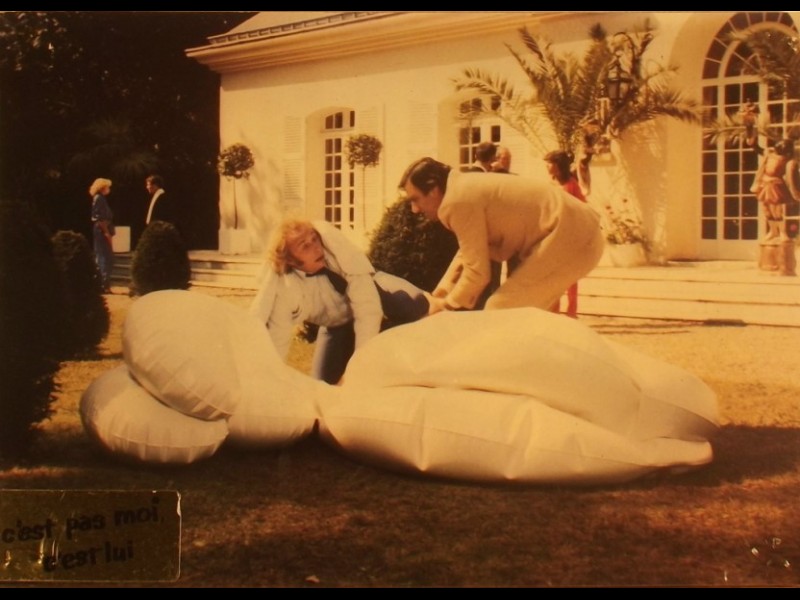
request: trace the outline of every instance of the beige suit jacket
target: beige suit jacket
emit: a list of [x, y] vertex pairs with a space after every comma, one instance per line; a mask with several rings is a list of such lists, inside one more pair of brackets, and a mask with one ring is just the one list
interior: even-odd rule
[[455, 307], [472, 308], [491, 277], [490, 261], [518, 260], [522, 263], [541, 260], [557, 261], [569, 270], [571, 254], [584, 248], [587, 240], [595, 240], [599, 235], [599, 214], [587, 204], [579, 201], [545, 178], [512, 177], [499, 173], [463, 173], [452, 171], [448, 179], [447, 189], [438, 213], [443, 226], [455, 232], [460, 248], [436, 290], [436, 295], [446, 295], [447, 303]]

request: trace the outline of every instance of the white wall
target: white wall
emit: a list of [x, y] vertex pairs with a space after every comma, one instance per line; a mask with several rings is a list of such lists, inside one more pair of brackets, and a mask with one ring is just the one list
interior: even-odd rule
[[[454, 88], [451, 81], [466, 66], [503, 74], [525, 86], [525, 78], [504, 44], [525, 50], [516, 30], [469, 40], [405, 48], [371, 54], [223, 75], [221, 94], [221, 145], [242, 142], [252, 147], [257, 163], [248, 182], [238, 182], [239, 218], [251, 230], [253, 243], [257, 249], [273, 225], [288, 210], [317, 217], [313, 207], [321, 204], [321, 198], [307, 198], [309, 180], [317, 170], [305, 166], [308, 117], [325, 108], [344, 107], [375, 116], [375, 134], [385, 144], [380, 165], [366, 174], [377, 193], [367, 214], [369, 228], [378, 223], [384, 206], [396, 200], [396, 185], [408, 163], [426, 154], [452, 163], [456, 157], [444, 151], [455, 126], [445, 109], [453, 104]], [[697, 254], [700, 128], [666, 121], [629, 131], [615, 148], [613, 158], [593, 164], [594, 189], [590, 201], [600, 209], [609, 200], [623, 196], [641, 204], [648, 228], [655, 235], [659, 258], [688, 257]], [[659, 30], [647, 55], [663, 63], [680, 62], [678, 84], [699, 100], [699, 71], [711, 36], [719, 27], [685, 13], [650, 13], [651, 21]], [[559, 41], [555, 51], [571, 50], [582, 53], [591, 24], [601, 21], [609, 34], [643, 24], [645, 13], [616, 13], [612, 15], [572, 15], [540, 26], [532, 22], [531, 31]], [[520, 137], [512, 137], [513, 170], [526, 175], [545, 175], [539, 155]], [[228, 182], [222, 181], [220, 193], [223, 222], [231, 211]], [[724, 22], [729, 13], [713, 19]], [[681, 32], [689, 24], [691, 35]]]

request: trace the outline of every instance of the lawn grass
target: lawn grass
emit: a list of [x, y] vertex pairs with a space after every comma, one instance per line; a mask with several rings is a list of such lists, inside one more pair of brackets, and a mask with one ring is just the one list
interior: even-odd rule
[[[695, 324], [628, 319], [584, 318], [584, 322], [606, 336], [687, 369], [703, 378], [718, 393], [724, 428], [714, 441], [715, 459], [707, 468], [677, 476], [657, 475], [623, 485], [592, 487], [478, 485], [399, 474], [354, 462], [312, 437], [284, 450], [245, 451], [225, 446], [209, 459], [182, 468], [134, 465], [103, 453], [83, 432], [78, 411], [81, 393], [95, 377], [122, 362], [119, 330], [131, 298], [121, 293], [107, 298], [112, 312], [112, 331], [94, 356], [64, 363], [59, 376], [60, 389], [52, 418], [43, 424], [38, 443], [24, 462], [0, 463], [0, 489], [173, 489], [181, 492], [182, 522], [181, 577], [162, 585], [181, 587], [475, 587], [766, 586], [797, 587], [800, 582], [800, 517], [797, 510], [800, 487], [800, 386], [796, 329], [768, 327], [711, 327]], [[312, 348], [297, 341], [290, 363], [307, 372]], [[246, 307], [249, 293], [198, 289]]]

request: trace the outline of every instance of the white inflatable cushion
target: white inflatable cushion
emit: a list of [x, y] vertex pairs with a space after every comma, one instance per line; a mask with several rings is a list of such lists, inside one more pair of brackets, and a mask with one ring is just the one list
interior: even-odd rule
[[95, 379], [83, 393], [80, 404], [81, 419], [87, 432], [103, 446], [114, 453], [124, 455], [145, 462], [187, 464], [213, 455], [226, 438], [229, 431], [224, 420], [209, 422], [184, 415], [163, 404], [153, 397], [130, 377], [127, 367], [123, 365], [106, 372]]
[[279, 357], [264, 324], [241, 308], [221, 299], [192, 291], [164, 290], [144, 295], [132, 304], [123, 327], [123, 349], [126, 363], [138, 381], [164, 403], [185, 414], [205, 419], [229, 418], [230, 441], [252, 445], [285, 445], [311, 433], [318, 417], [316, 402], [319, 383], [287, 366]]
[[[244, 393], [240, 403], [232, 416], [228, 418], [229, 442], [244, 446], [255, 447], [284, 447], [305, 437], [311, 433], [319, 417], [318, 406], [318, 395], [327, 393], [328, 384], [314, 380], [289, 367], [281, 365], [282, 369], [275, 369], [265, 383], [263, 375], [259, 378], [267, 388], [259, 393]], [[249, 391], [257, 391], [251, 387]]]
[[693, 467], [711, 462], [713, 454], [709, 439], [718, 429], [716, 396], [700, 379], [685, 371], [616, 344], [609, 343], [584, 325], [562, 316], [530, 308], [495, 311], [445, 313], [384, 332], [356, 352], [345, 373], [343, 388], [320, 399], [320, 431], [323, 437], [359, 459], [440, 476], [476, 480], [508, 480], [538, 483], [596, 483], [624, 481], [657, 469]]
[[344, 375], [346, 385], [369, 388], [403, 386], [480, 390], [530, 397], [554, 409], [631, 437], [656, 435], [653, 426], [672, 428], [670, 424], [647, 417], [648, 403], [665, 404], [688, 413], [691, 420], [698, 418], [702, 436], [710, 423], [716, 428], [718, 415], [715, 395], [700, 379], [681, 369], [642, 355], [617, 344], [612, 344], [578, 321], [532, 307], [492, 311], [446, 312], [384, 332], [353, 356]]
[[579, 418], [553, 409], [528, 397], [482, 391], [415, 387], [401, 387], [358, 390], [348, 387], [323, 400], [319, 434], [327, 441], [354, 457], [379, 466], [449, 478], [476, 481], [507, 481], [544, 484], [592, 484], [625, 482], [664, 467], [704, 465], [712, 459], [712, 450], [709, 442], [659, 438], [635, 440]]

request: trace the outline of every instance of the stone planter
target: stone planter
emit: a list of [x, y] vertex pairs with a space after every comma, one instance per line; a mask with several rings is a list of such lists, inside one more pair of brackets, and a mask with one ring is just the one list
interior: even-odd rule
[[224, 228], [219, 230], [218, 244], [220, 253], [224, 255], [228, 255], [249, 254], [251, 249], [250, 244], [249, 232], [245, 229], [240, 229]]
[[131, 228], [128, 226], [115, 226], [115, 234], [112, 238], [112, 248], [114, 253], [126, 253], [130, 252], [131, 244]]
[[644, 248], [641, 243], [632, 243], [628, 244], [609, 244], [607, 249], [609, 258], [613, 266], [622, 267], [630, 267], [641, 266], [647, 264], [647, 257]]

